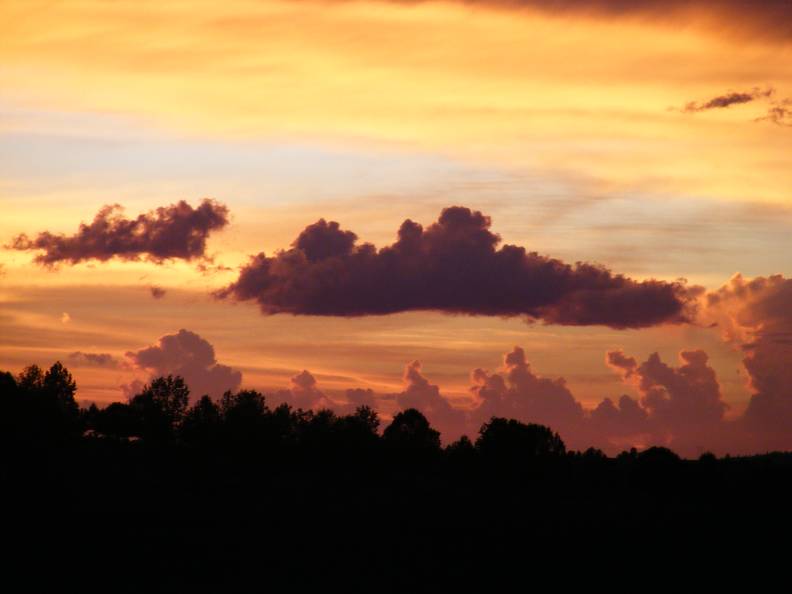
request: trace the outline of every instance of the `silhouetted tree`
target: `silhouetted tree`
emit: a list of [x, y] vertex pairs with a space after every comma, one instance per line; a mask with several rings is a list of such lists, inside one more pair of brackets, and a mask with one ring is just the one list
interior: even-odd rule
[[245, 447], [259, 446], [266, 442], [270, 437], [267, 430], [269, 412], [264, 395], [254, 390], [241, 390], [235, 393], [228, 391], [222, 395], [219, 408], [222, 422], [222, 434], [225, 442], [236, 446]]
[[590, 463], [595, 463], [604, 461], [608, 459], [607, 455], [601, 450], [593, 447], [590, 447], [580, 454], [581, 459], [585, 462]]
[[75, 399], [77, 386], [71, 374], [60, 362], [55, 362], [46, 373], [37, 365], [32, 365], [24, 369], [19, 375], [14, 403], [15, 424], [19, 435], [35, 441], [57, 441], [78, 437], [82, 432], [80, 411]]
[[165, 377], [158, 377], [145, 386], [140, 394], [134, 396], [130, 401], [129, 405], [133, 413], [139, 417], [141, 425], [141, 437], [155, 441], [167, 441], [173, 438], [187, 408], [189, 397], [189, 390], [182, 377], [169, 375]]
[[463, 435], [457, 440], [446, 447], [445, 452], [447, 458], [450, 464], [457, 469], [469, 469], [475, 462], [477, 455], [475, 446], [467, 436]]
[[49, 397], [53, 398], [64, 414], [75, 418], [79, 412], [79, 408], [76, 402], [75, 397], [77, 386], [70, 372], [58, 361], [52, 365], [43, 377], [42, 387]]
[[377, 413], [368, 406], [360, 406], [351, 414], [337, 418], [334, 432], [335, 454], [340, 457], [357, 461], [369, 458], [377, 454], [380, 438], [378, 434], [378, 430], [380, 423]]
[[647, 449], [641, 452], [637, 455], [637, 461], [643, 464], [664, 465], [674, 465], [681, 461], [680, 457], [675, 452], [665, 447], [655, 446]]
[[221, 434], [223, 421], [219, 407], [214, 403], [208, 395], [204, 395], [191, 407], [187, 410], [182, 420], [180, 431], [181, 438], [186, 442], [204, 447], [216, 446]]
[[27, 367], [19, 374], [17, 385], [21, 392], [34, 393], [41, 390], [44, 380], [44, 373], [38, 365], [33, 364]]
[[565, 445], [559, 435], [546, 426], [535, 424], [525, 424], [513, 419], [498, 418], [494, 417], [481, 427], [480, 434], [476, 442], [476, 447], [486, 459], [502, 463], [512, 463], [516, 464], [533, 460], [557, 458], [563, 456], [566, 451]]
[[423, 453], [429, 455], [440, 451], [440, 433], [432, 428], [429, 422], [421, 412], [413, 408], [409, 408], [395, 415], [390, 425], [384, 430], [383, 437], [385, 443], [393, 450], [418, 454]]
[[0, 372], [0, 439], [15, 439], [17, 436], [21, 413], [20, 406], [20, 397], [17, 383], [13, 375], [9, 372]]
[[115, 402], [102, 409], [92, 410], [87, 415], [89, 428], [100, 435], [117, 439], [127, 439], [133, 437], [139, 437], [144, 433], [143, 420], [139, 411], [128, 404]]

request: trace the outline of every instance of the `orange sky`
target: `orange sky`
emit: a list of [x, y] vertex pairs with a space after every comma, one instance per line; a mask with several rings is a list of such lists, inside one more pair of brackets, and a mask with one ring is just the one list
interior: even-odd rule
[[[121, 203], [130, 216], [183, 199], [194, 204], [207, 195], [229, 206], [232, 224], [210, 237], [209, 252], [232, 269], [253, 253], [286, 248], [303, 227], [321, 217], [336, 220], [377, 246], [392, 242], [399, 224], [408, 217], [429, 225], [445, 205], [464, 204], [493, 216], [493, 229], [506, 241], [569, 261], [596, 261], [636, 278], [687, 279], [714, 290], [738, 270], [749, 276], [790, 273], [792, 209], [792, 128], [761, 120], [773, 102], [792, 96], [792, 45], [782, 38], [724, 34], [713, 18], [618, 19], [601, 14], [560, 14], [446, 3], [224, 1], [132, 2], [6, 0], [0, 7], [0, 201], [3, 244], [19, 233], [73, 232], [106, 204]], [[0, 367], [17, 371], [30, 361], [45, 364], [75, 351], [111, 353], [119, 357], [185, 327], [213, 343], [219, 361], [242, 370], [246, 386], [284, 387], [295, 372], [308, 367], [328, 391], [361, 385], [382, 390], [398, 390], [404, 364], [418, 357], [427, 376], [452, 397], [467, 397], [468, 373], [475, 367], [497, 368], [502, 354], [521, 344], [538, 374], [566, 377], [575, 396], [588, 405], [631, 389], [603, 365], [605, 350], [621, 347], [643, 358], [657, 349], [670, 362], [682, 348], [706, 348], [734, 416], [749, 398], [738, 352], [707, 328], [663, 326], [642, 331], [528, 325], [518, 319], [453, 317], [423, 312], [359, 319], [261, 317], [252, 305], [215, 302], [209, 292], [232, 281], [235, 271], [200, 274], [191, 263], [105, 262], [48, 270], [31, 264], [34, 254], [0, 250]], [[103, 401], [122, 398], [119, 386], [145, 374], [140, 370], [75, 368], [82, 398]], [[775, 89], [772, 98], [696, 113], [682, 112], [687, 103], [754, 89]], [[169, 291], [164, 299], [152, 299], [148, 290], [156, 285]]]

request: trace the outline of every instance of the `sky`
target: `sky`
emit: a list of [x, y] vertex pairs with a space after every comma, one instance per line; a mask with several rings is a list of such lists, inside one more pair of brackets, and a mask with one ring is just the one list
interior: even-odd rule
[[792, 448], [792, 173], [792, 9], [785, 0], [633, 3], [622, 0], [394, 2], [365, 0], [4, 1], [0, 8], [0, 370], [63, 361], [75, 375], [83, 404], [124, 400], [157, 374], [181, 373], [197, 395], [247, 387], [302, 407], [373, 405], [386, 420], [399, 408], [416, 406], [451, 440], [496, 415], [549, 424], [574, 448], [595, 445], [608, 451], [662, 444], [685, 453], [743, 453]]

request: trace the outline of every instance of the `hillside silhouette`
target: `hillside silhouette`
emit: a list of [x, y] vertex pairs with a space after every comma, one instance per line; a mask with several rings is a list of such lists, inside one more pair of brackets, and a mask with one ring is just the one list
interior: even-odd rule
[[[790, 529], [789, 496], [792, 491], [792, 453], [776, 453], [740, 458], [705, 456], [687, 461], [666, 448], [631, 449], [611, 458], [598, 450], [570, 451], [552, 428], [494, 416], [473, 439], [465, 437], [442, 447], [439, 433], [417, 409], [402, 410], [384, 428], [376, 412], [363, 405], [350, 414], [295, 409], [285, 404], [270, 408], [266, 395], [249, 389], [226, 393], [217, 402], [205, 396], [192, 400], [182, 377], [156, 377], [125, 403], [80, 408], [75, 398], [77, 385], [66, 367], [57, 362], [46, 371], [34, 365], [16, 376], [0, 373], [0, 485], [4, 494], [4, 538], [12, 546], [2, 555], [3, 579], [17, 591], [43, 591], [50, 587], [111, 592], [205, 592], [318, 591], [405, 592], [471, 590], [513, 591], [499, 584], [530, 584], [541, 576], [563, 581], [613, 571], [613, 581], [669, 559], [653, 557], [647, 551], [674, 547], [673, 569], [700, 568], [698, 553], [716, 554], [745, 542], [758, 543]], [[599, 564], [608, 554], [617, 567]]]

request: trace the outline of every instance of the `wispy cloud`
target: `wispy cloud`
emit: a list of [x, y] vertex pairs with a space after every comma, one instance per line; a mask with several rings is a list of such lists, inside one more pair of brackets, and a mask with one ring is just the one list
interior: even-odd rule
[[723, 109], [738, 105], [749, 103], [759, 99], [763, 99], [771, 97], [776, 92], [771, 87], [764, 90], [755, 87], [752, 91], [744, 92], [731, 92], [717, 96], [702, 102], [693, 101], [686, 104], [682, 111], [688, 113], [693, 113], [717, 109]]

